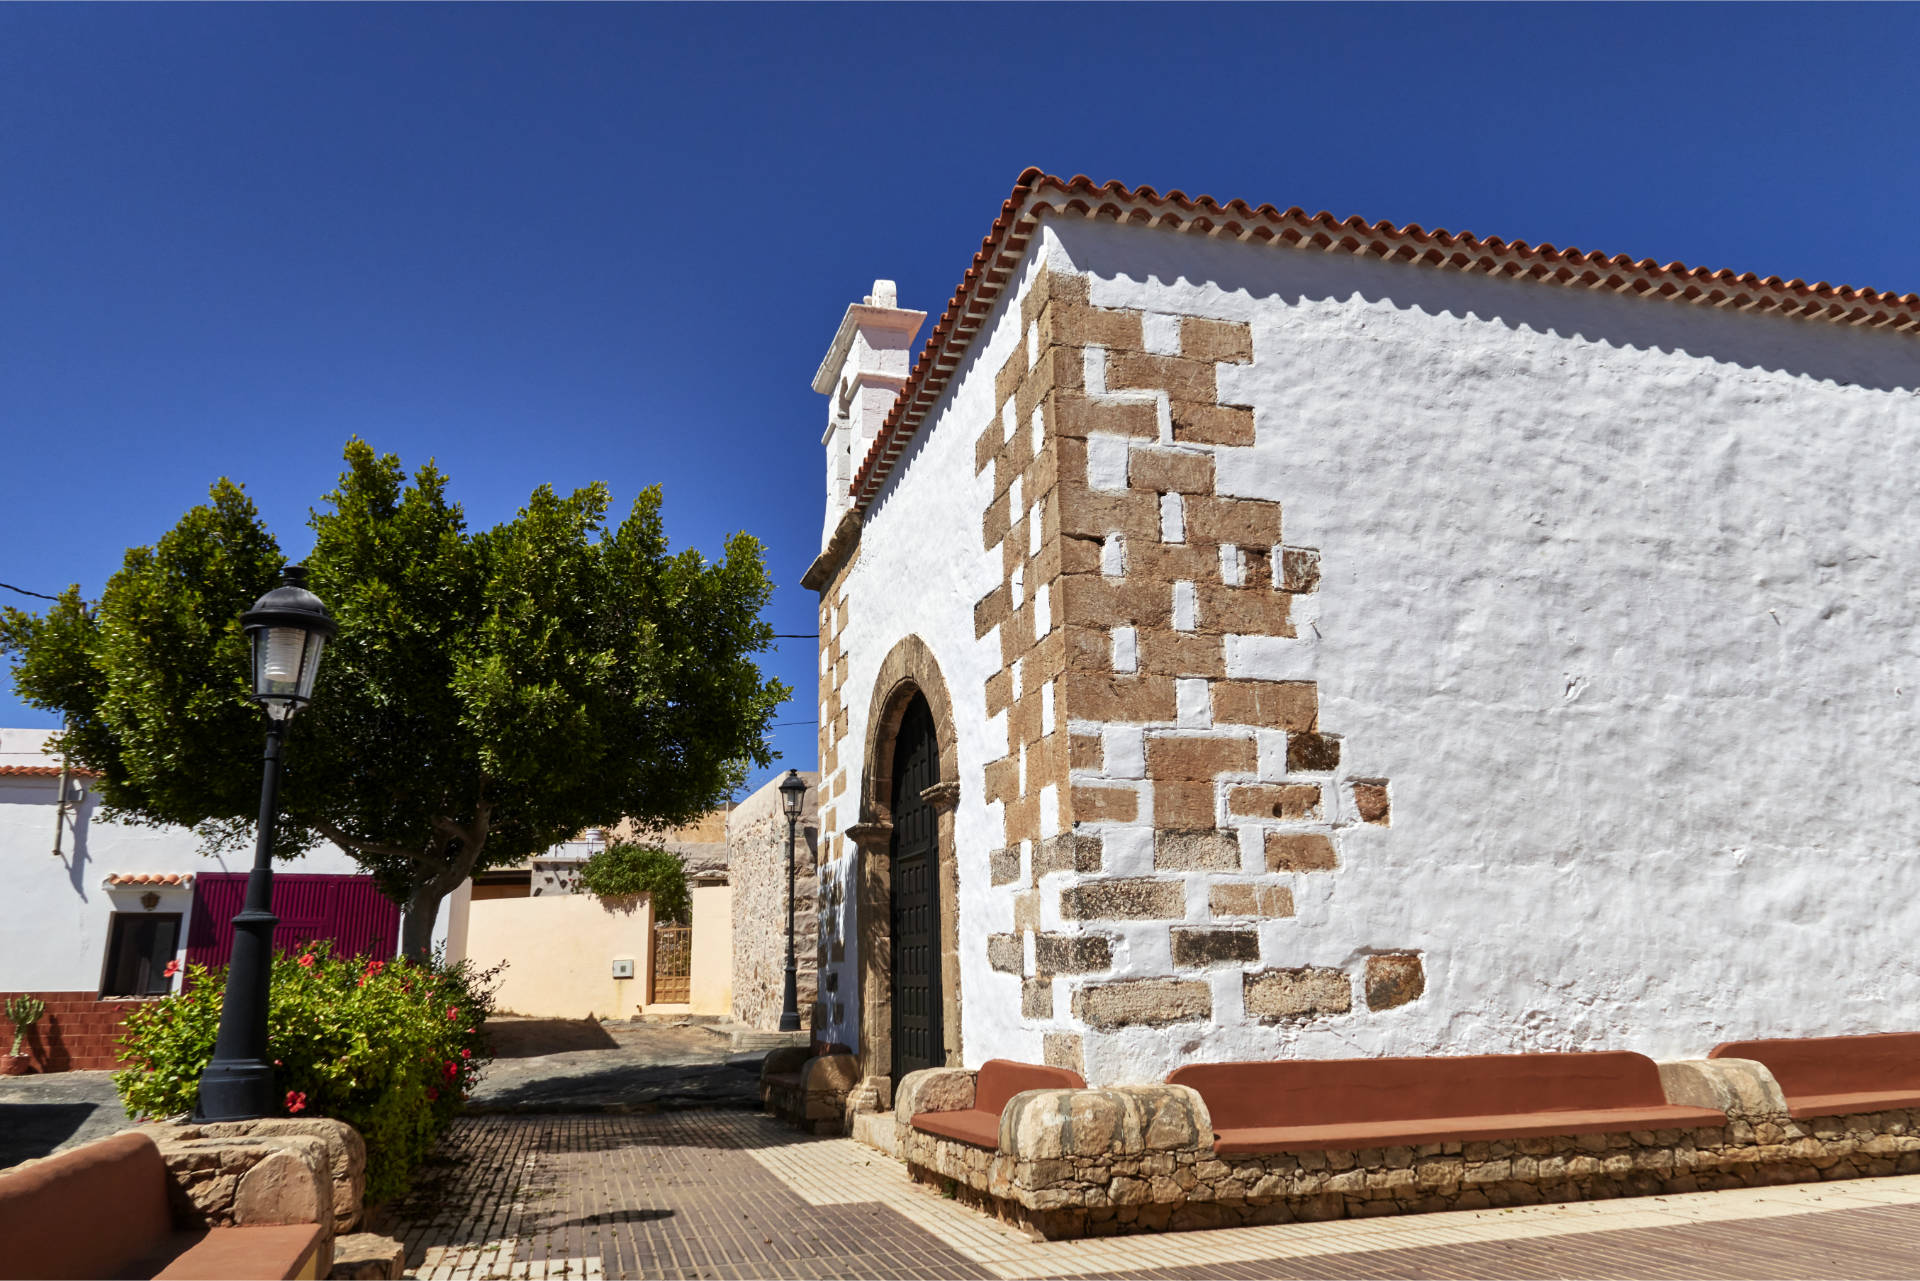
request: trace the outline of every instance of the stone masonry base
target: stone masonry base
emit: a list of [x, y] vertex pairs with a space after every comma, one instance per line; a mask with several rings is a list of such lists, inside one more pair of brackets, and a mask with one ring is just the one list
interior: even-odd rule
[[1203, 1102], [1183, 1086], [1152, 1086], [1032, 1092], [1014, 1097], [1003, 1116], [998, 1151], [973, 1146], [912, 1129], [905, 1120], [938, 1092], [938, 1080], [903, 1082], [893, 1137], [910, 1176], [1047, 1239], [1508, 1206], [1920, 1173], [1920, 1110], [1793, 1120], [1770, 1079], [1732, 1077], [1760, 1065], [1720, 1059], [1711, 1065], [1686, 1064], [1696, 1094], [1715, 1090], [1730, 1119], [1725, 1126], [1217, 1158]]

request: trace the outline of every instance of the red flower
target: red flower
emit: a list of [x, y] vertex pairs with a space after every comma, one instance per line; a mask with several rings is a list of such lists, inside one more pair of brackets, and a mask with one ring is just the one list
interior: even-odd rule
[[460, 1052], [462, 1059], [470, 1059], [472, 1055], [472, 1052], [470, 1048], [463, 1048]]
[[300, 957], [298, 963], [303, 967], [310, 968], [316, 963], [316, 957], [310, 953]]
[[426, 1090], [426, 1096], [429, 1101], [435, 1101], [440, 1096], [437, 1087], [429, 1086]]
[[181, 968], [178, 959], [168, 962], [163, 971], [163, 975], [170, 978], [178, 974]]
[[474, 1035], [475, 1029], [470, 1027], [465, 1029], [465, 1033], [468, 1035]]
[[446, 1077], [450, 1079], [454, 1077], [458, 1074], [458, 1067], [453, 1061], [449, 1060], [444, 1063], [443, 1068], [443, 1072]]
[[384, 969], [385, 962], [377, 959], [369, 961], [366, 967], [367, 974], [376, 974]]
[[458, 1017], [458, 1006], [449, 1006], [447, 1010], [447, 1019], [454, 1022]]
[[297, 1113], [305, 1109], [307, 1105], [307, 1095], [303, 1092], [288, 1091], [286, 1098], [286, 1106], [289, 1113]]

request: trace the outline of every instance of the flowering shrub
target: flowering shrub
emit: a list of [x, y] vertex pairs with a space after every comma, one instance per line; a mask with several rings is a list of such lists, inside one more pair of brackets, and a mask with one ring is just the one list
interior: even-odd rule
[[[491, 1008], [494, 971], [476, 973], [466, 961], [450, 964], [331, 956], [325, 943], [274, 958], [267, 1043], [286, 1115], [333, 1117], [355, 1126], [368, 1145], [367, 1196], [377, 1202], [405, 1191], [412, 1172], [457, 1114], [489, 1058], [484, 1022]], [[213, 1054], [224, 993], [225, 971], [189, 965], [184, 992], [130, 1010], [120, 1044], [124, 1069], [113, 1078], [129, 1117], [166, 1118], [190, 1112], [197, 1100], [199, 1077]]]

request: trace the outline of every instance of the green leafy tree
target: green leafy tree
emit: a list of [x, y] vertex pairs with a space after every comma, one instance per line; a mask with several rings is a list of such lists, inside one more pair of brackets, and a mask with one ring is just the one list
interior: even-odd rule
[[[475, 872], [525, 859], [587, 827], [681, 825], [717, 804], [742, 783], [748, 764], [769, 765], [768, 727], [788, 688], [762, 676], [753, 658], [773, 637], [760, 616], [772, 593], [758, 540], [736, 533], [718, 562], [667, 548], [657, 487], [644, 491], [618, 526], [607, 524], [608, 490], [598, 483], [562, 497], [543, 485], [512, 520], [473, 534], [431, 462], [407, 479], [398, 459], [351, 440], [338, 486], [311, 516], [310, 584], [341, 625], [323, 660], [313, 703], [292, 725], [277, 848], [288, 857], [329, 839], [348, 851], [405, 910], [403, 952], [425, 953], [441, 900]], [[20, 696], [66, 717], [65, 746], [92, 770], [110, 818], [197, 827], [213, 847], [249, 840], [258, 804], [260, 715], [248, 702], [247, 646], [238, 618], [276, 579], [285, 558], [240, 487], [224, 479], [153, 546], [132, 549], [91, 610], [72, 587], [43, 614], [0, 610], [0, 652], [13, 656]]]
[[683, 924], [689, 919], [691, 901], [683, 861], [679, 855], [665, 849], [622, 842], [605, 848], [588, 859], [579, 871], [579, 884], [588, 892], [602, 899], [648, 894], [656, 918]]

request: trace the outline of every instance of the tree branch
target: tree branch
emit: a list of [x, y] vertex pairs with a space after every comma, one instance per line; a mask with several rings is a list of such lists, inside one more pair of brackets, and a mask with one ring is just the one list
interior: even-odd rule
[[369, 854], [404, 858], [434, 869], [444, 866], [442, 862], [416, 850], [361, 840], [350, 836], [329, 821], [319, 820], [312, 823], [313, 828], [343, 848]]

